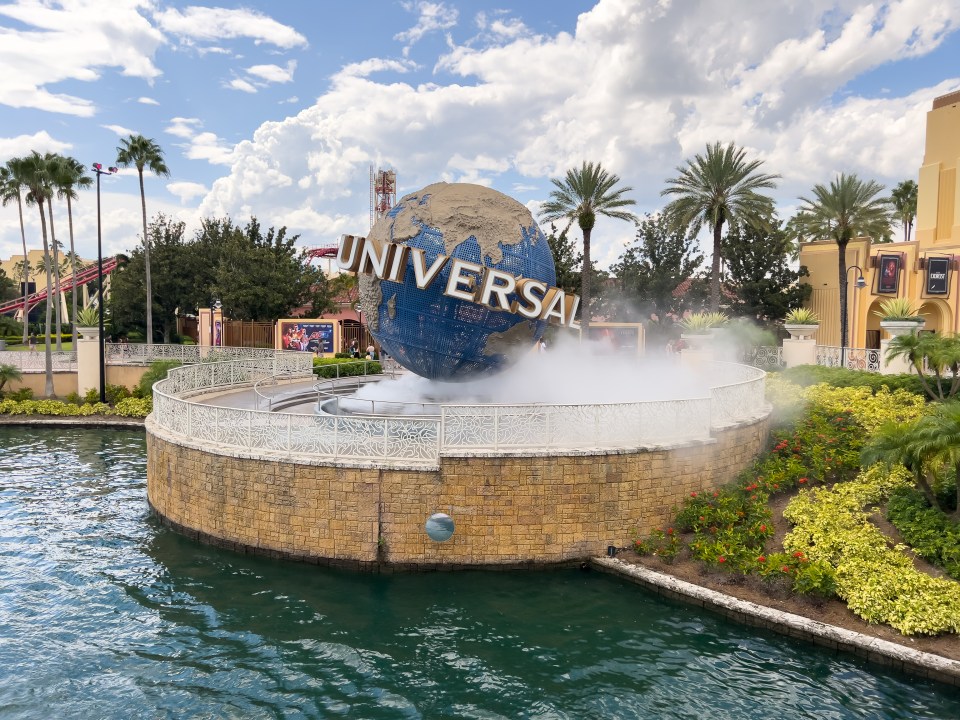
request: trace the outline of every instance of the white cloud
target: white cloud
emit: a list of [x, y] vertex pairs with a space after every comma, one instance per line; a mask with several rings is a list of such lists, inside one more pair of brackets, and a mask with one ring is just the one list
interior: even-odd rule
[[144, 96], [137, 98], [137, 102], [141, 104], [150, 105], [159, 105], [160, 103], [156, 100], [152, 98]]
[[417, 24], [407, 30], [396, 34], [393, 39], [407, 43], [406, 51], [429, 33], [448, 29], [456, 25], [458, 18], [458, 11], [453, 8], [449, 8], [442, 2], [429, 2], [425, 0], [420, 0], [416, 2], [405, 2], [401, 4], [407, 11], [419, 13]]
[[307, 39], [293, 28], [278, 22], [267, 16], [252, 10], [211, 7], [189, 6], [182, 10], [171, 8], [155, 13], [154, 18], [163, 30], [190, 41], [218, 41], [224, 39], [247, 38], [253, 39], [257, 43], [267, 43], [286, 49], [307, 45]]
[[88, 98], [51, 91], [48, 87], [67, 80], [93, 81], [98, 79], [102, 68], [120, 68], [122, 75], [152, 80], [161, 74], [151, 58], [163, 41], [162, 35], [138, 12], [144, 0], [75, 0], [58, 4], [20, 0], [0, 7], [0, 14], [14, 19], [29, 27], [25, 30], [6, 28], [0, 30], [0, 104], [18, 108], [28, 108], [87, 117], [95, 114], [95, 106]]
[[209, 192], [209, 190], [204, 184], [193, 182], [174, 182], [166, 184], [166, 189], [172, 194], [178, 197], [182, 203], [186, 203]]
[[52, 137], [45, 131], [40, 131], [31, 135], [22, 135], [5, 138], [0, 136], [0, 158], [5, 159], [26, 155], [34, 151], [43, 154], [48, 152], [55, 153], [61, 153], [73, 147], [70, 143], [57, 140]]
[[349, 64], [345, 66], [339, 71], [338, 75], [342, 76], [359, 77], [367, 77], [376, 72], [389, 71], [403, 73], [416, 69], [416, 64], [408, 60], [398, 60], [378, 58], [371, 58], [358, 62]]
[[284, 68], [274, 64], [255, 65], [246, 69], [247, 74], [254, 76], [267, 83], [287, 83], [292, 81], [294, 72], [298, 63], [294, 60], [290, 60]]
[[[730, 4], [721, 17], [709, 7], [674, 3], [638, 3], [631, 0], [602, 0], [579, 17], [574, 34], [504, 36], [489, 46], [453, 46], [436, 64], [434, 82], [416, 85], [395, 80], [383, 84], [369, 77], [379, 69], [398, 70], [405, 64], [376, 58], [348, 65], [332, 77], [329, 90], [310, 107], [279, 122], [267, 122], [231, 152], [231, 173], [215, 182], [201, 206], [206, 213], [255, 213], [265, 221], [289, 224], [287, 216], [312, 217], [316, 224], [295, 229], [333, 237], [346, 218], [355, 218], [354, 233], [366, 228], [367, 174], [370, 162], [397, 167], [401, 193], [442, 178], [492, 184], [539, 186], [546, 197], [546, 177], [557, 176], [586, 159], [599, 161], [634, 188], [639, 212], [661, 208], [660, 190], [675, 167], [713, 141], [736, 142], [767, 162], [766, 169], [785, 176], [776, 198], [785, 205], [840, 168], [889, 183], [914, 175], [922, 160], [923, 118], [933, 97], [960, 86], [957, 78], [901, 96], [835, 98], [851, 79], [886, 63], [928, 52], [957, 27], [958, 0], [889, 0], [881, 13], [864, 2], [819, 0], [786, 6], [753, 0]], [[596, 257], [613, 260], [634, 232], [626, 223], [598, 223]], [[408, 30], [403, 39], [413, 41], [423, 36]], [[448, 73], [459, 81], [439, 84]], [[407, 6], [423, 13], [426, 3]], [[492, 23], [484, 18], [487, 36]]]
[[279, 101], [280, 104], [296, 104], [300, 100], [298, 96], [292, 96], [283, 100]]
[[234, 79], [225, 85], [232, 89], [239, 90], [248, 93], [256, 93], [258, 88], [246, 80], [239, 78]]
[[198, 118], [193, 118], [175, 117], [170, 120], [171, 125], [166, 128], [165, 132], [174, 136], [187, 139], [191, 138], [198, 132], [198, 128], [202, 126], [202, 121]]
[[112, 124], [106, 124], [101, 126], [102, 127], [109, 130], [117, 135], [121, 137], [125, 137], [138, 134], [135, 130], [130, 129], [120, 125]]

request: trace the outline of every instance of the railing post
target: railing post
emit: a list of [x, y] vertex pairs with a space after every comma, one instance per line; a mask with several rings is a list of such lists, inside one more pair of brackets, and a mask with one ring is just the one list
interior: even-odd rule
[[288, 452], [292, 452], [292, 414], [287, 414], [287, 436], [286, 449]]

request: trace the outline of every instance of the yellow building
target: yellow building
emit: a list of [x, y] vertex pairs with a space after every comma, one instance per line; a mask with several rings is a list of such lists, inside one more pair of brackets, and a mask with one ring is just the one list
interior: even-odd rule
[[[925, 152], [919, 175], [919, 187], [915, 237], [910, 242], [874, 243], [864, 237], [854, 240], [847, 246], [849, 335], [848, 346], [855, 348], [879, 348], [881, 339], [880, 318], [874, 314], [883, 299], [906, 296], [916, 303], [925, 319], [925, 330], [946, 333], [960, 333], [960, 314], [957, 307], [960, 290], [960, 186], [957, 182], [958, 160], [960, 156], [960, 95], [959, 91], [935, 99], [927, 117]], [[809, 243], [801, 246], [800, 263], [807, 266], [813, 291], [808, 305], [818, 314], [821, 324], [816, 336], [818, 345], [840, 345], [839, 272], [836, 243], [831, 240]], [[861, 268], [867, 286], [861, 289], [854, 287], [859, 274]]]

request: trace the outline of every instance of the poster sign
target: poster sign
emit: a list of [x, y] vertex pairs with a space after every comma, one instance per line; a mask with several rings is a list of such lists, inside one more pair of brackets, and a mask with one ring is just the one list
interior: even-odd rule
[[282, 349], [329, 353], [334, 353], [334, 324], [330, 322], [313, 322], [281, 321], [280, 326]]
[[926, 284], [926, 293], [932, 295], [948, 295], [948, 277], [949, 259], [941, 257], [926, 258], [927, 281]]
[[899, 283], [899, 275], [901, 259], [901, 255], [881, 255], [879, 269], [880, 271], [877, 292], [882, 293], [897, 294]]

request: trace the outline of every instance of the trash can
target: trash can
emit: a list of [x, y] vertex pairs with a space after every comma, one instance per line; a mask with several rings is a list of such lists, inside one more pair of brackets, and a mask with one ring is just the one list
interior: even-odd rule
[[0, 351], [2, 351], [6, 350], [6, 342], [5, 338], [0, 337]]

